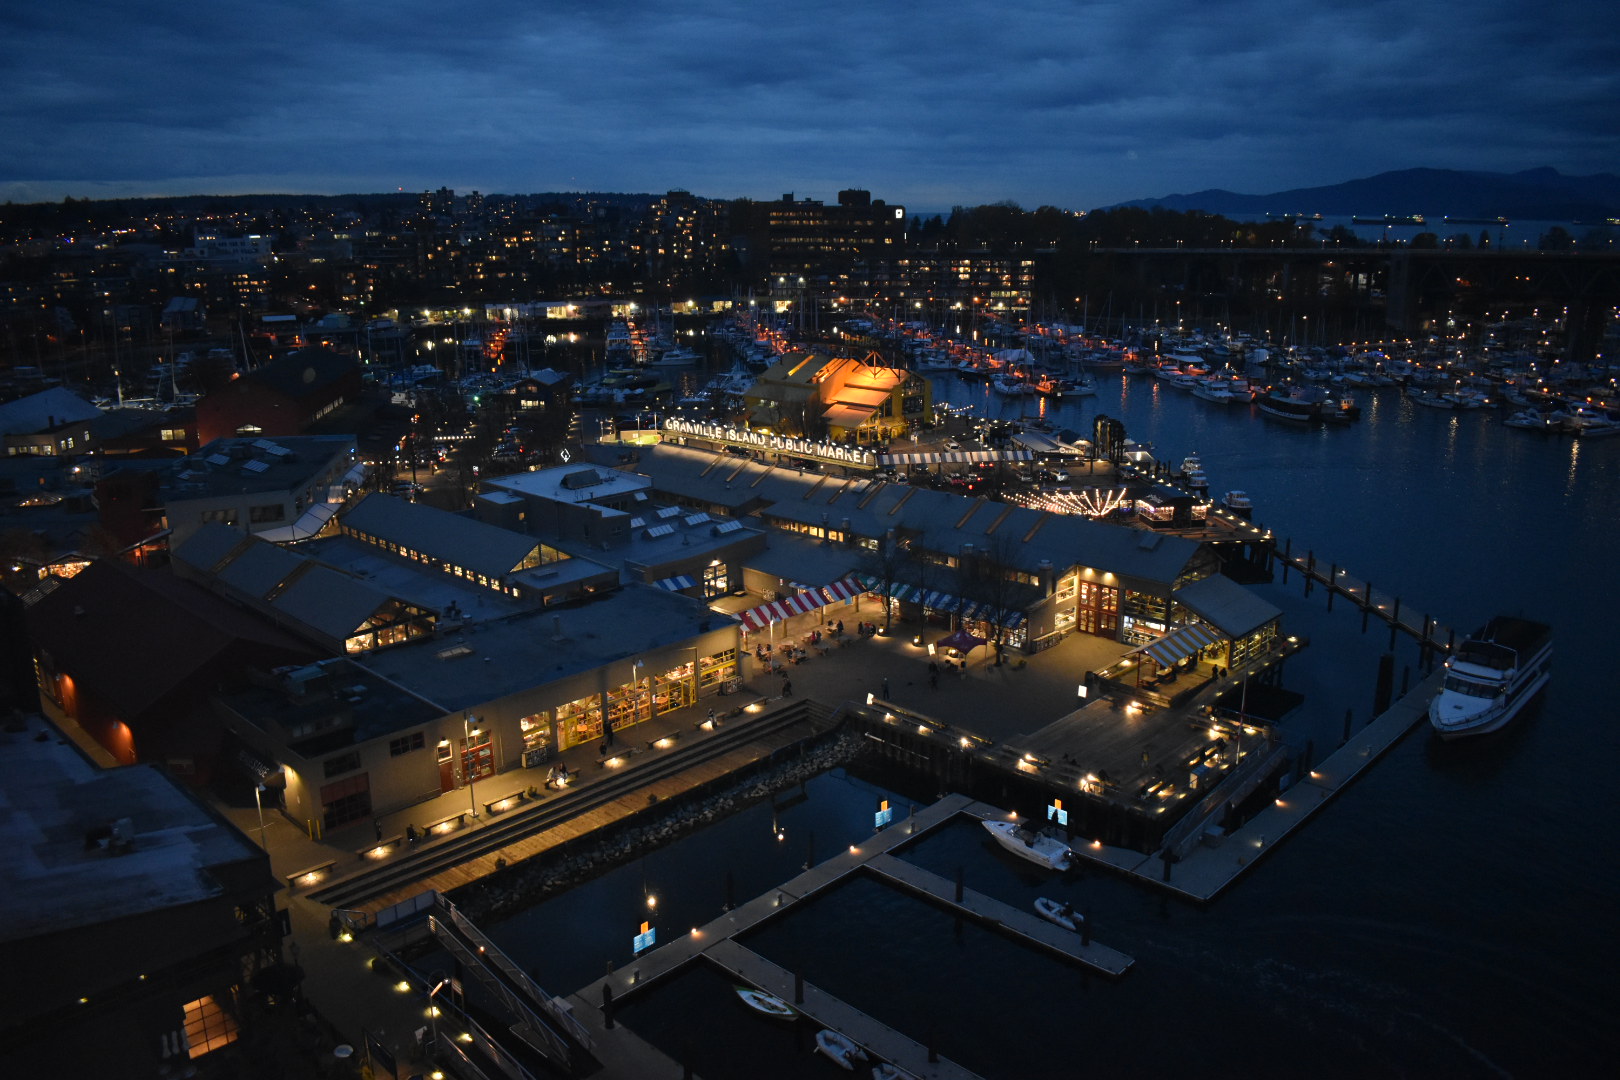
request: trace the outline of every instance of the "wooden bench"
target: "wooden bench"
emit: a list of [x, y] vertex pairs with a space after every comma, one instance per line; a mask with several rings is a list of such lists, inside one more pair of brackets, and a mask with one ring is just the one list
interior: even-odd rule
[[[336, 863], [336, 859], [332, 859], [283, 875], [288, 885], [289, 889], [296, 888], [301, 881], [306, 878], [317, 879], [331, 869]], [[315, 884], [314, 879], [307, 884]]]
[[493, 816], [511, 809], [527, 800], [527, 792], [519, 791], [497, 799], [488, 801], [483, 804], [488, 815]]
[[442, 818], [426, 826], [424, 832], [425, 836], [441, 835], [441, 829], [444, 834], [452, 830], [448, 827], [453, 823], [458, 828], [464, 824], [469, 811], [462, 811]]
[[404, 834], [395, 834], [375, 841], [356, 851], [356, 856], [361, 859], [374, 859], [379, 857], [376, 853], [381, 849], [392, 849], [404, 845]]

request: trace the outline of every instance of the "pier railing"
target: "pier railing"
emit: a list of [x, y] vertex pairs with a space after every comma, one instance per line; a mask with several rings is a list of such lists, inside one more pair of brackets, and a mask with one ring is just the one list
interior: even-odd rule
[[1364, 630], [1370, 617], [1378, 618], [1390, 627], [1392, 649], [1396, 632], [1404, 632], [1414, 637], [1425, 651], [1450, 654], [1456, 646], [1456, 630], [1433, 618], [1427, 613], [1403, 604], [1401, 597], [1391, 592], [1376, 590], [1372, 583], [1352, 576], [1347, 569], [1335, 563], [1322, 564], [1312, 550], [1300, 555], [1292, 553], [1290, 540], [1273, 556], [1282, 564], [1282, 580], [1286, 585], [1290, 568], [1302, 576], [1305, 595], [1309, 596], [1319, 585], [1326, 590], [1329, 611], [1336, 597], [1343, 597], [1362, 611]]

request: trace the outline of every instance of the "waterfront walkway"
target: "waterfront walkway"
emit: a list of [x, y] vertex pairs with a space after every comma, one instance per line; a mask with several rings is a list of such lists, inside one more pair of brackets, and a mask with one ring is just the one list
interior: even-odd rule
[[[958, 901], [953, 883], [905, 862], [889, 853], [963, 812], [976, 817], [999, 816], [1001, 812], [960, 795], [950, 795], [809, 870], [678, 938], [643, 955], [634, 964], [572, 994], [568, 1000], [597, 1045], [604, 1067], [613, 1064], [613, 1037], [602, 1011], [605, 990], [618, 1003], [701, 957], [723, 969], [737, 982], [748, 983], [795, 1004], [806, 1016], [851, 1038], [875, 1057], [895, 1064], [920, 1078], [967, 1078], [975, 1075], [812, 984], [800, 984], [799, 977], [738, 943], [735, 938], [859, 873], [872, 873], [985, 923], [997, 926], [1026, 944], [1049, 950], [1107, 976], [1119, 977], [1132, 965], [1131, 957], [966, 888]], [[640, 1058], [645, 1047], [629, 1046], [626, 1052]]]
[[1415, 685], [1410, 692], [1363, 728], [1275, 800], [1231, 834], [1208, 837], [1209, 842], [1193, 845], [1179, 860], [1167, 866], [1159, 853], [1150, 854], [1093, 843], [1078, 846], [1075, 853], [1088, 860], [1125, 874], [1146, 885], [1167, 890], [1194, 901], [1207, 902], [1216, 897], [1301, 826], [1353, 780], [1426, 718], [1428, 704], [1445, 674], [1441, 668]]

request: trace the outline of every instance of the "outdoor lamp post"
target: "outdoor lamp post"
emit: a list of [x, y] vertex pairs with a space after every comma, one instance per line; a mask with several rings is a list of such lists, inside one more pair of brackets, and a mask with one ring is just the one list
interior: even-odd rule
[[468, 784], [470, 803], [470, 816], [475, 819], [478, 817], [476, 809], [477, 805], [474, 789], [474, 766], [470, 753], [473, 738], [481, 734], [481, 731], [470, 714], [463, 712], [464, 733], [463, 766]]
[[261, 848], [267, 851], [265, 828], [262, 807], [262, 795], [265, 791], [265, 785], [261, 782], [255, 786], [255, 800], [258, 816], [261, 844]]
[[428, 993], [429, 1013], [431, 1028], [431, 1044], [437, 1052], [437, 1020], [438, 1010], [434, 1000], [437, 994], [449, 983], [449, 978], [440, 980]]

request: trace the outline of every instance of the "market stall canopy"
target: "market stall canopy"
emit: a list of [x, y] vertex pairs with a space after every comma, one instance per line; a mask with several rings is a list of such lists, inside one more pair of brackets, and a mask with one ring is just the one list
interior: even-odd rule
[[964, 629], [959, 629], [939, 640], [936, 645], [940, 647], [966, 652], [980, 645], [984, 644], [985, 640]]
[[822, 587], [805, 589], [782, 599], [767, 602], [742, 612], [736, 616], [748, 632], [756, 632], [767, 629], [772, 623], [786, 620], [795, 615], [804, 614], [830, 603], [851, 598], [861, 592], [861, 587], [852, 579], [847, 578]]

